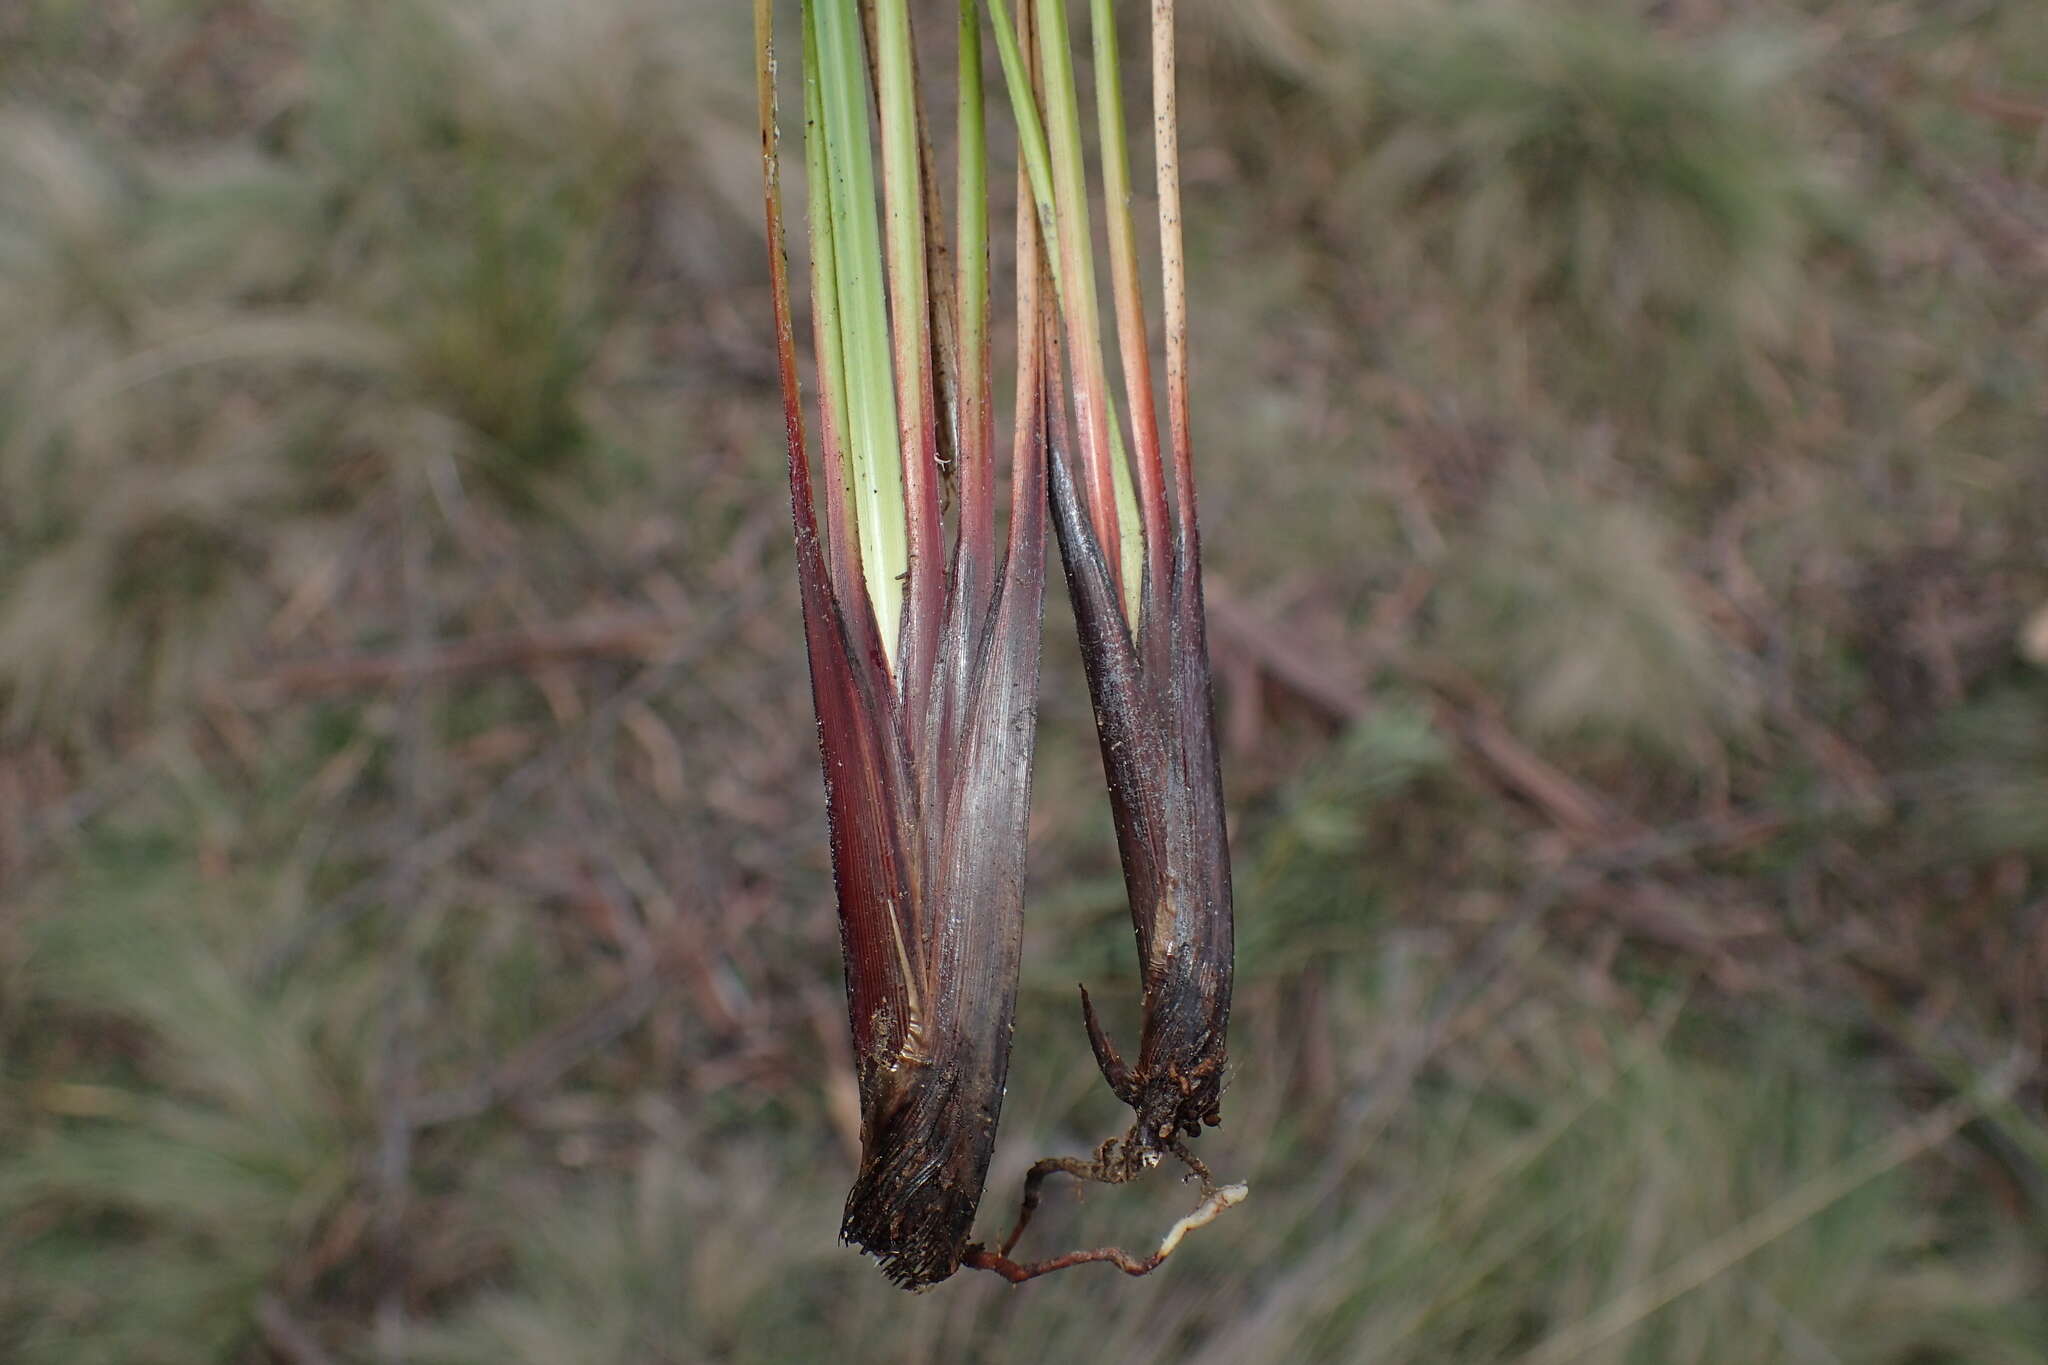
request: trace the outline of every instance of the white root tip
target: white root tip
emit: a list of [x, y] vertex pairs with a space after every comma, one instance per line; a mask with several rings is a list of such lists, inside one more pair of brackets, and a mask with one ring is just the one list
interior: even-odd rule
[[1219, 1188], [1191, 1213], [1175, 1223], [1161, 1242], [1157, 1256], [1162, 1261], [1172, 1253], [1186, 1234], [1209, 1224], [1226, 1209], [1244, 1201], [1248, 1195], [1248, 1186], [1240, 1183]]

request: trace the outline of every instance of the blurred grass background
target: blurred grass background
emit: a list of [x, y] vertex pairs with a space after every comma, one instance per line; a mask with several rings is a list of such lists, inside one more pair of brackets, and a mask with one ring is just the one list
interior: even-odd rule
[[[2048, 29], [2034, 0], [1188, 0], [1184, 78], [1200, 460], [1239, 884], [1240, 982], [1227, 1120], [1204, 1155], [1254, 1195], [1145, 1282], [1085, 1270], [1016, 1290], [968, 1275], [913, 1299], [832, 1240], [856, 1136], [834, 921], [787, 529], [759, 229], [746, 15], [708, 0], [18, 0], [0, 9], [0, 1358], [25, 1365], [919, 1361], [2028, 1363], [2048, 1359], [2048, 1145], [2042, 1071], [2048, 916]], [[1053, 605], [1019, 1051], [984, 1227], [997, 1230], [1030, 1158], [1089, 1146], [1121, 1124], [1082, 1041], [1072, 983], [1129, 983], [1129, 934], [1065, 607]], [[1053, 1197], [1032, 1235], [1048, 1249], [1155, 1237], [1190, 1197], [1163, 1176], [1155, 1188]]]

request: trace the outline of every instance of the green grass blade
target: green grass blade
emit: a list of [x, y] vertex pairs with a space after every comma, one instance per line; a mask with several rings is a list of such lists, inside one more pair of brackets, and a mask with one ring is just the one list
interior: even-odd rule
[[[1040, 234], [1048, 243], [1052, 240], [1057, 220], [1050, 153], [1031, 78], [1005, 0], [986, 0], [997, 42], [998, 54], [1017, 129], [1020, 156], [1036, 207]], [[1049, 254], [1049, 266], [1057, 292], [1061, 281], [1061, 265], [1056, 255]]]
[[[821, 453], [826, 524], [835, 592], [846, 602], [861, 586], [861, 551], [854, 527], [853, 492], [856, 477], [847, 438], [846, 379], [839, 310], [839, 290], [834, 246], [832, 184], [826, 163], [824, 138], [808, 131], [805, 143], [812, 273], [813, 322], [821, 395]], [[804, 13], [802, 58], [806, 130], [815, 130], [823, 124], [823, 104], [814, 13]]]
[[994, 510], [988, 256], [989, 224], [987, 151], [978, 0], [960, 0], [958, 34], [956, 221], [957, 233], [955, 298], [959, 365], [959, 418], [955, 444], [960, 494], [960, 543], [971, 553], [989, 556], [994, 542]]
[[856, 0], [815, 0], [804, 7], [816, 26], [821, 122], [806, 132], [823, 140], [823, 166], [830, 185], [832, 234], [848, 425], [844, 432], [864, 578], [887, 656], [894, 665], [903, 621], [903, 576], [908, 572], [909, 551], [887, 305], [884, 294], [884, 254], [876, 217], [877, 198], [861, 26]]
[[911, 678], [924, 677], [942, 611], [944, 570], [938, 488], [935, 363], [926, 217], [929, 211], [937, 230], [938, 206], [925, 194], [922, 120], [907, 0], [875, 0], [873, 18], [876, 50], [873, 70], [880, 115], [883, 203], [898, 426], [895, 449], [902, 482], [909, 550], [907, 590], [910, 616], [901, 650]]

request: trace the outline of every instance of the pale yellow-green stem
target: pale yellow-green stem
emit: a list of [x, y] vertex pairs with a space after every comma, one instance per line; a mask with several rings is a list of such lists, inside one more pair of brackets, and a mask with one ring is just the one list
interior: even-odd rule
[[1063, 0], [1026, 0], [1034, 9], [1040, 81], [1033, 82], [1017, 44], [1004, 0], [988, 0], [1005, 77], [1018, 125], [1020, 151], [1039, 211], [1040, 229], [1052, 250], [1054, 287], [1065, 329], [1090, 520], [1107, 556], [1129, 626], [1136, 628], [1140, 606], [1144, 537], [1127, 454], [1103, 359], [1078, 93], [1071, 55], [1071, 38]]
[[1090, 0], [1098, 130], [1118, 343], [1137, 459], [1138, 503], [1142, 521], [1145, 570], [1155, 592], [1165, 592], [1169, 558], [1167, 506], [1142, 291], [1138, 273], [1129, 160], [1126, 142], [1120, 58], [1112, 0]]
[[1155, 160], [1159, 213], [1167, 403], [1173, 456], [1180, 557], [1199, 572], [1199, 535], [1192, 458], [1188, 388], [1186, 284], [1178, 149], [1177, 86], [1175, 43], [1175, 0], [1152, 0], [1152, 47]]
[[1130, 471], [1103, 359], [1084, 145], [1065, 0], [1035, 0], [1038, 46], [1057, 211], [1054, 231], [1066, 282], [1060, 301], [1068, 336], [1074, 402], [1091, 517], [1109, 560], [1129, 621], [1135, 626], [1138, 614], [1142, 530], [1137, 514]]

